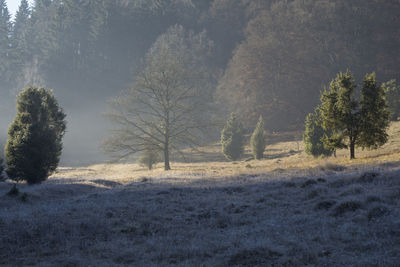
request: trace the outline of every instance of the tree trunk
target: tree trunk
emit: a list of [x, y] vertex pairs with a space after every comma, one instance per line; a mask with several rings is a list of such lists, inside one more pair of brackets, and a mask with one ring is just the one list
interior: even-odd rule
[[170, 168], [169, 155], [169, 118], [169, 111], [166, 112], [165, 130], [165, 134], [164, 155], [164, 166], [165, 164], [164, 168], [166, 171], [172, 169]]
[[350, 143], [350, 159], [355, 159], [355, 143], [356, 142], [352, 141]]
[[169, 147], [168, 140], [166, 140], [164, 148], [164, 169], [166, 170], [170, 170], [171, 168], [170, 169], [169, 154]]

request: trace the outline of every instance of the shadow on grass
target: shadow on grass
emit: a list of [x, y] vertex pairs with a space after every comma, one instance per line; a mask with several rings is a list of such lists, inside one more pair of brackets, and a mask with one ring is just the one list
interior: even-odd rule
[[[198, 179], [179, 183], [180, 178], [148, 179], [128, 184], [111, 190], [84, 184], [56, 184], [27, 187], [36, 192], [53, 193], [41, 196], [42, 204], [27, 206], [16, 205], [10, 210], [0, 209], [0, 244], [4, 244], [0, 255], [24, 255], [24, 257], [0, 257], [0, 265], [53, 265], [55, 257], [64, 263], [74, 257], [79, 258], [75, 265], [94, 263], [111, 266], [116, 264], [142, 266], [158, 265], [163, 266], [174, 264], [189, 266], [193, 265], [222, 266], [238, 265], [243, 266], [263, 265], [290, 266], [318, 265], [329, 266], [337, 264], [348, 265], [373, 256], [377, 262], [384, 262], [389, 266], [394, 265], [396, 259], [388, 259], [387, 255], [398, 255], [396, 246], [387, 247], [400, 237], [400, 232], [388, 231], [394, 218], [385, 219], [388, 214], [399, 214], [391, 211], [398, 208], [398, 195], [393, 195], [393, 202], [385, 201], [385, 196], [381, 196], [382, 201], [377, 208], [375, 202], [364, 202], [370, 192], [387, 192], [390, 184], [393, 188], [399, 187], [398, 171], [384, 176], [380, 184], [362, 184], [366, 191], [352, 196], [341, 196], [345, 186], [361, 182], [353, 177], [329, 176], [322, 178], [304, 177], [260, 179], [256, 176], [232, 177], [225, 179]], [[77, 191], [86, 191], [87, 195], [72, 200], [56, 199], [56, 194], [67, 196]], [[334, 227], [345, 222], [362, 234], [350, 236], [347, 228]], [[372, 249], [359, 249], [359, 244], [371, 243]], [[342, 187], [331, 186], [334, 181], [345, 180]], [[353, 206], [348, 198], [356, 198], [361, 203]], [[27, 212], [22, 216], [20, 210], [24, 207]], [[372, 233], [379, 238], [370, 240]], [[64, 256], [67, 247], [69, 256]], [[97, 183], [105, 183], [100, 178]], [[314, 192], [315, 197], [307, 197]], [[372, 224], [377, 220], [380, 224]]]

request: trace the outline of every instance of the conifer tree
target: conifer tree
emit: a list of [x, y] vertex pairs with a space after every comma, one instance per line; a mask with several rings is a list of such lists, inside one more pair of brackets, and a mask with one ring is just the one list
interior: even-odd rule
[[264, 125], [262, 115], [261, 117], [260, 115], [259, 120], [253, 133], [251, 137], [250, 143], [251, 145], [252, 153], [255, 159], [262, 159], [265, 148], [266, 142], [265, 143]]
[[[342, 145], [350, 148], [350, 159], [355, 159], [355, 147], [360, 131], [360, 118], [359, 105], [354, 96], [354, 91], [356, 87], [353, 75], [348, 71], [345, 73], [339, 73], [335, 79], [331, 81], [329, 90], [325, 89], [321, 96], [321, 105], [320, 107], [322, 119], [322, 125], [325, 130], [332, 129], [333, 135], [326, 139], [326, 143]], [[346, 143], [341, 141], [347, 139]]]
[[358, 142], [360, 146], [364, 148], [375, 149], [387, 142], [388, 138], [387, 130], [390, 122], [390, 114], [385, 97], [385, 92], [383, 86], [378, 86], [375, 73], [365, 75], [361, 95], [361, 126], [360, 137]]
[[244, 149], [244, 132], [243, 127], [240, 121], [239, 121], [234, 113], [232, 113], [221, 133], [221, 137], [222, 151], [226, 158], [233, 161], [237, 160], [242, 156]]
[[10, 16], [5, 0], [0, 0], [0, 60], [1, 58], [0, 65], [0, 81], [4, 81], [8, 78], [10, 69], [9, 70], [10, 56], [10, 39], [9, 39], [12, 26], [10, 19]]
[[322, 125], [325, 131], [332, 130], [331, 136], [325, 136], [324, 141], [324, 146], [331, 149], [336, 148], [349, 148], [350, 152], [350, 159], [355, 159], [355, 146], [366, 148], [376, 148], [387, 142], [387, 130], [389, 123], [389, 114], [385, 98], [385, 93], [383, 88], [377, 86], [375, 74], [367, 74], [364, 79], [360, 103], [355, 99], [354, 94], [356, 86], [353, 76], [348, 70], [346, 73], [339, 73], [335, 79], [331, 81], [329, 90], [325, 89], [321, 96], [321, 103], [320, 108], [322, 121]]
[[10, 178], [17, 180], [25, 180], [30, 184], [40, 183], [45, 180], [54, 172], [58, 165], [62, 150], [62, 139], [66, 128], [65, 115], [59, 106], [52, 92], [48, 91], [43, 88], [30, 87], [25, 89], [18, 95], [16, 116], [8, 131], [9, 137], [6, 144], [5, 150], [7, 165], [7, 173]]
[[29, 5], [27, 0], [22, 0], [18, 10], [15, 17], [15, 20], [11, 37], [11, 42], [13, 54], [12, 54], [15, 67], [14, 68], [14, 72], [20, 72], [23, 66], [24, 62], [28, 61], [29, 49], [29, 41], [28, 36], [30, 25], [29, 26], [30, 10]]
[[313, 113], [309, 113], [306, 118], [305, 125], [305, 131], [303, 135], [303, 139], [305, 146], [305, 152], [310, 155], [317, 157], [323, 155], [328, 156], [332, 154], [334, 148], [329, 149], [329, 146], [324, 145], [324, 137], [327, 137], [328, 135], [322, 126], [321, 117], [318, 107]]

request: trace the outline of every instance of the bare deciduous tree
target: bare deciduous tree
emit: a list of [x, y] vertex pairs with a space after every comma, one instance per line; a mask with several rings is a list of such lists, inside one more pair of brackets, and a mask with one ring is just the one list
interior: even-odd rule
[[116, 98], [111, 102], [110, 109], [107, 114], [110, 119], [119, 126], [111, 137], [105, 142], [104, 147], [107, 152], [117, 158], [123, 158], [138, 152], [146, 150], [150, 146], [163, 152], [165, 171], [170, 169], [170, 150], [179, 151], [185, 147], [198, 145], [199, 133], [209, 125], [206, 120], [207, 104], [211, 98], [208, 84], [209, 78], [202, 57], [196, 55], [207, 53], [211, 44], [203, 33], [196, 35], [186, 33], [182, 26], [175, 26], [159, 37], [146, 56], [145, 67], [137, 76], [133, 88], [128, 92]]

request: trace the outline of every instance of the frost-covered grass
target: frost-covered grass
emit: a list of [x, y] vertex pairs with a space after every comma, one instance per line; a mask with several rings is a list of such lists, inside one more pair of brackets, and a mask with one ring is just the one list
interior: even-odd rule
[[400, 123], [392, 124], [389, 143], [377, 151], [357, 151], [357, 160], [347, 160], [347, 151], [338, 151], [338, 158], [314, 159], [304, 154], [301, 142], [298, 151], [296, 141], [277, 141], [267, 147], [266, 158], [258, 161], [225, 162], [218, 153], [219, 146], [206, 147], [195, 163], [173, 162], [172, 171], [164, 172], [160, 163], [154, 171], [148, 171], [135, 164], [102, 164], [78, 168], [60, 167], [55, 175], [42, 184], [33, 186], [18, 184], [19, 194], [13, 197], [6, 194], [13, 187], [10, 181], [0, 183], [0, 265], [81, 266], [114, 266], [118, 265], [141, 266], [233, 266], [237, 265], [286, 266], [318, 265], [327, 266], [398, 266], [400, 255]]
[[[281, 265], [291, 266], [308, 265], [340, 266], [347, 265], [364, 266], [368, 265], [395, 266], [400, 260], [400, 167], [393, 166], [378, 169], [360, 171], [326, 172], [301, 177], [258, 175], [245, 175], [225, 178], [201, 177], [187, 179], [172, 176], [140, 178], [130, 182], [119, 182], [98, 177], [66, 178], [68, 172], [73, 173], [77, 170], [64, 170], [61, 177], [56, 176], [41, 185], [33, 186], [19, 185], [20, 196], [6, 196], [11, 183], [0, 183], [0, 265], [72, 265], [113, 266], [118, 265], [155, 266], [180, 265], [188, 266]], [[24, 201], [21, 196], [24, 192], [28, 194]]]

